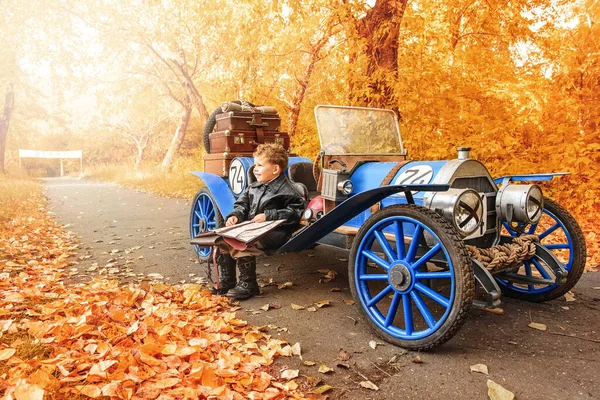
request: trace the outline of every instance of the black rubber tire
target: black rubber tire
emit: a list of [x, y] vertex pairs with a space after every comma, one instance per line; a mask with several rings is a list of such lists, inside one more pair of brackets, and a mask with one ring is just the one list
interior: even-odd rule
[[[194, 212], [194, 208], [198, 197], [202, 194], [206, 194], [211, 200], [215, 206], [215, 220], [218, 228], [223, 227], [224, 225], [224, 219], [216, 205], [217, 204], [209, 189], [206, 187], [202, 187], [199, 191], [194, 197], [191, 207], [190, 212], [189, 225], [190, 237], [193, 238], [192, 228], [192, 217]], [[194, 245], [193, 247], [194, 251], [201, 261], [205, 261], [209, 259], [210, 255], [206, 256], [202, 256], [197, 250], [198, 246]]]
[[[216, 124], [216, 115], [222, 113], [221, 108], [222, 107], [218, 107], [210, 114], [208, 118], [204, 127], [203, 134], [203, 143], [206, 153], [209, 154], [211, 153], [210, 148], [210, 141], [209, 136], [213, 131]], [[255, 107], [252, 103], [240, 100], [234, 100], [233, 103], [240, 104], [247, 104], [252, 107]]]
[[573, 247], [574, 257], [572, 266], [565, 283], [548, 292], [537, 294], [527, 294], [514, 291], [503, 285], [501, 287], [502, 294], [511, 297], [532, 302], [543, 302], [555, 299], [562, 296], [574, 287], [581, 277], [585, 269], [587, 254], [586, 244], [584, 235], [580, 227], [575, 219], [566, 209], [556, 202], [546, 197], [544, 199], [544, 209], [546, 209], [555, 215], [565, 227], [573, 241]]
[[[452, 338], [465, 321], [467, 315], [471, 308], [475, 291], [474, 275], [469, 254], [462, 239], [454, 227], [441, 216], [430, 210], [419, 206], [407, 204], [389, 206], [372, 215], [362, 226], [354, 240], [349, 259], [348, 269], [350, 289], [361, 314], [367, 321], [376, 334], [384, 340], [395, 345], [412, 350], [431, 350]], [[410, 217], [423, 223], [431, 229], [438, 237], [448, 253], [454, 266], [456, 287], [455, 294], [451, 310], [444, 324], [435, 332], [428, 337], [416, 340], [405, 340], [394, 337], [382, 331], [371, 319], [360, 302], [355, 283], [355, 261], [359, 245], [370, 228], [383, 218], [399, 215]]]

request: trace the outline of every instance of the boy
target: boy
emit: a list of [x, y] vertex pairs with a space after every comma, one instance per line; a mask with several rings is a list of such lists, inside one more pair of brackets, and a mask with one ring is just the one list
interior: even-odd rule
[[[252, 183], [240, 196], [234, 204], [234, 210], [225, 218], [227, 227], [245, 221], [260, 222], [284, 219], [286, 221], [260, 238], [256, 245], [241, 251], [231, 248], [221, 248], [221, 253], [218, 257], [220, 290], [214, 292], [240, 300], [249, 298], [260, 293], [259, 287], [256, 279], [256, 255], [263, 255], [265, 250], [275, 250], [285, 243], [296, 229], [306, 205], [302, 196], [291, 182], [283, 173], [288, 164], [288, 155], [284, 148], [278, 144], [269, 143], [259, 145], [253, 155], [254, 159], [254, 172], [257, 182]], [[239, 281], [237, 281], [235, 272], [236, 260], [239, 273]]]

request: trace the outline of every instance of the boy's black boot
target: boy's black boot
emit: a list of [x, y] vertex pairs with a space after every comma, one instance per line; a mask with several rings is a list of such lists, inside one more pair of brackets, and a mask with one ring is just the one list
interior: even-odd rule
[[239, 258], [237, 261], [237, 266], [240, 272], [238, 284], [235, 287], [227, 292], [226, 297], [233, 297], [238, 300], [244, 300], [261, 293], [257, 282], [256, 269], [256, 258], [253, 256]]
[[226, 253], [220, 253], [216, 255], [216, 260], [219, 271], [219, 281], [220, 287], [219, 289], [215, 288], [211, 289], [213, 294], [223, 295], [236, 286], [236, 261], [232, 258], [230, 254]]

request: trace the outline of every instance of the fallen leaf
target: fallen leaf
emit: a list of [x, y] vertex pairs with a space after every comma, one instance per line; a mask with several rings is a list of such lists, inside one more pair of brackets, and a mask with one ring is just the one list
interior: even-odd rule
[[562, 306], [560, 307], [564, 310], [568, 310], [571, 309], [567, 306]]
[[337, 358], [342, 361], [346, 361], [350, 359], [351, 355], [351, 354], [342, 349], [340, 349], [339, 354], [338, 352]]
[[268, 311], [270, 306], [269, 304], [265, 304], [264, 306], [260, 307], [261, 310]]
[[300, 359], [302, 359], [301, 350], [301, 346], [299, 342], [297, 342], [291, 347], [292, 353], [292, 355], [296, 355], [300, 357]]
[[499, 315], [503, 315], [504, 314], [504, 310], [501, 308], [480, 308], [480, 310], [488, 312]]
[[314, 387], [318, 385], [322, 382], [322, 379], [318, 377], [307, 376], [306, 378], [309, 386]]
[[570, 291], [564, 294], [564, 299], [565, 297], [566, 302], [572, 302], [576, 301], [574, 294]]
[[333, 371], [335, 370], [329, 367], [324, 364], [321, 364], [318, 370], [318, 372], [325, 374]]
[[16, 350], [17, 349], [11, 348], [6, 348], [2, 350], [0, 350], [0, 361], [8, 360], [10, 358], [15, 354]]
[[361, 381], [359, 384], [361, 387], [376, 391], [379, 390], [379, 387], [374, 384], [373, 382], [369, 381]]
[[423, 361], [419, 354], [418, 354], [413, 358], [412, 362], [415, 363], [419, 364], [423, 363]]
[[308, 366], [312, 366], [316, 365], [316, 363], [312, 361], [303, 361], [303, 365], [304, 364]]
[[317, 307], [321, 308], [326, 306], [330, 306], [331, 305], [329, 300], [324, 300], [314, 303]]
[[327, 392], [334, 388], [333, 387], [329, 385], [325, 384], [320, 386], [319, 386], [311, 391], [311, 392], [319, 394], [322, 394]]
[[547, 326], [546, 325], [541, 323], [532, 322], [528, 324], [529, 327], [534, 329], [542, 331], [546, 331], [547, 330]]
[[352, 300], [346, 299], [344, 297], [343, 301], [345, 304], [349, 305], [353, 305], [356, 303]]
[[303, 306], [292, 303], [291, 304], [292, 309], [297, 310], [302, 310], [306, 308]]
[[312, 312], [316, 312], [317, 310], [315, 307], [311, 306], [312, 307], [308, 307], [307, 310], [307, 311]]
[[298, 377], [299, 371], [300, 370], [291, 370], [287, 369], [289, 370], [284, 370], [281, 374], [281, 378], [284, 379], [288, 380], [293, 379]]
[[340, 288], [336, 287], [333, 288], [329, 290], [332, 292], [340, 292], [341, 290]]
[[285, 289], [293, 286], [293, 283], [288, 281], [289, 282], [287, 282], [280, 284], [277, 285], [278, 289]]
[[488, 371], [488, 367], [484, 364], [476, 364], [470, 366], [470, 370], [471, 372], [475, 372], [482, 373], [482, 374], [489, 375]]
[[490, 400], [513, 400], [515, 397], [514, 393], [509, 391], [500, 385], [489, 379], [487, 380], [488, 394]]
[[373, 348], [371, 349], [376, 349], [378, 343], [374, 340], [370, 340], [372, 341], [369, 341], [369, 347]]

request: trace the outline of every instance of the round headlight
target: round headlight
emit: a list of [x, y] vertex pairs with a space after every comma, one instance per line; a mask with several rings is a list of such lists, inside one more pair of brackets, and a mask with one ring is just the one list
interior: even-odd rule
[[483, 213], [483, 206], [481, 198], [477, 192], [469, 190], [462, 193], [459, 197], [454, 209], [454, 224], [463, 236], [468, 236], [475, 232], [481, 224]]
[[539, 186], [533, 186], [530, 191], [527, 199], [527, 203], [526, 207], [528, 218], [532, 223], [537, 223], [541, 217], [543, 208], [543, 195], [541, 190]]
[[530, 224], [538, 223], [542, 215], [543, 205], [543, 194], [541, 188], [537, 185], [530, 185], [508, 184], [504, 187], [502, 187], [497, 196], [496, 203], [496, 207], [498, 214], [502, 220], [509, 222], [520, 222]]
[[453, 225], [462, 237], [466, 237], [474, 234], [483, 222], [484, 206], [480, 195], [474, 189], [462, 189], [452, 188], [447, 191], [441, 192], [432, 192], [425, 195], [424, 202], [424, 206], [428, 207], [442, 216]]
[[339, 182], [337, 186], [337, 189], [343, 193], [345, 195], [349, 195], [353, 190], [353, 183], [349, 180], [344, 180], [346, 181]]
[[312, 220], [313, 216], [313, 210], [309, 208], [308, 208], [304, 211], [303, 216], [304, 220], [308, 221]]

